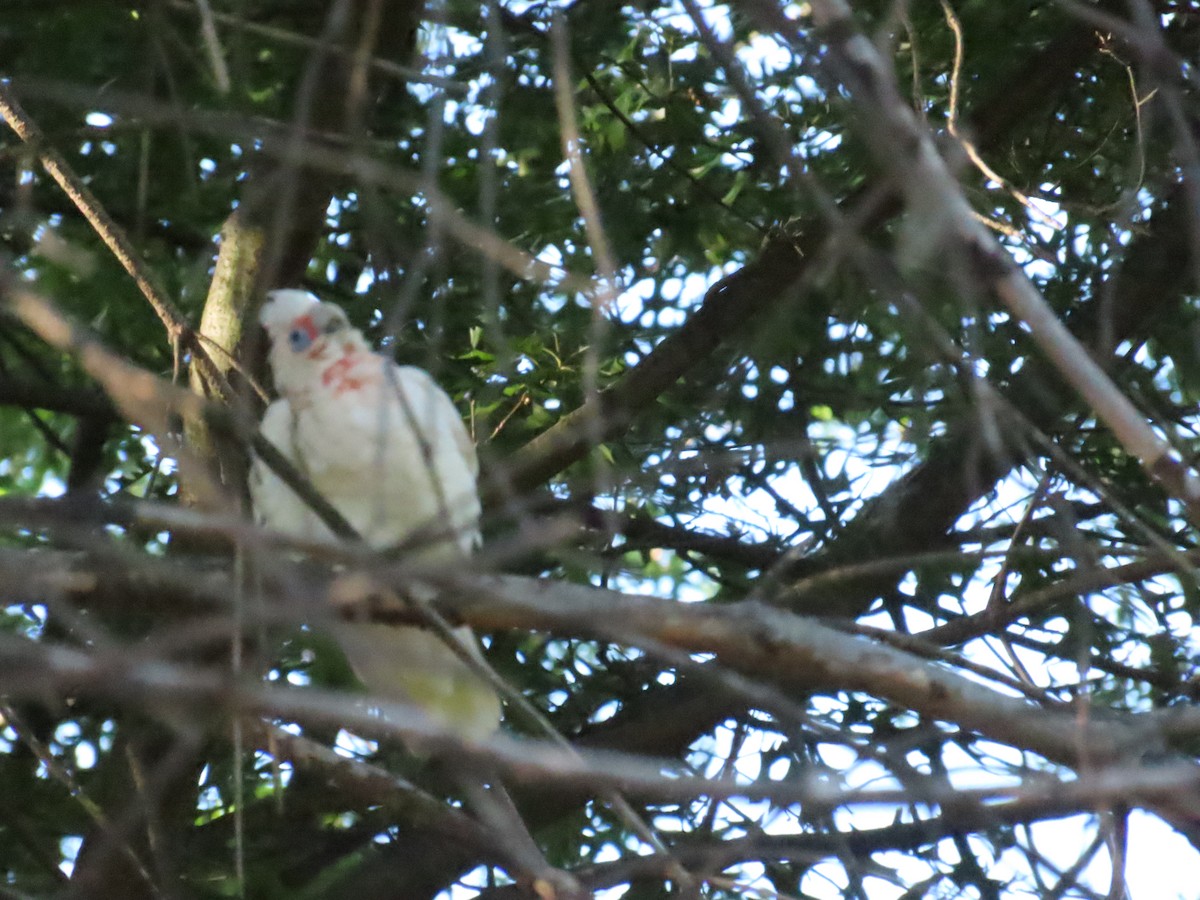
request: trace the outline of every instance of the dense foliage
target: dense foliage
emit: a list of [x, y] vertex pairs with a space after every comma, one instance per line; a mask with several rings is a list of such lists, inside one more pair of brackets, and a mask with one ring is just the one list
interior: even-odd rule
[[[259, 897], [584, 896], [1124, 896], [1125, 884], [1156, 897], [1200, 873], [1196, 693], [1200, 491], [1192, 474], [1200, 328], [1200, 13], [1178, 0], [875, 0], [652, 4], [382, 0], [10, 0], [0, 23], [0, 255], [0, 585], [0, 894], [6, 896]], [[247, 525], [244, 464], [267, 383], [256, 306], [273, 286], [304, 286], [341, 305], [380, 347], [432, 371], [463, 411], [483, 457], [487, 540], [475, 571], [414, 573], [399, 558], [292, 546]], [[398, 598], [418, 579], [442, 615], [485, 634], [489, 664], [513, 689], [502, 737], [473, 746], [412, 716], [373, 717], [320, 622], [356, 570], [381, 594], [363, 615], [412, 617]]]

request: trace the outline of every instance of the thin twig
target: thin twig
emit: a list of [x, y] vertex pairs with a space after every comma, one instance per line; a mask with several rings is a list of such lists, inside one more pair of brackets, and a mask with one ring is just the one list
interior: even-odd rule
[[123, 230], [114, 222], [88, 187], [73, 171], [63, 156], [48, 143], [40, 129], [21, 107], [8, 83], [0, 80], [0, 114], [19, 137], [34, 150], [43, 167], [74, 203], [134, 281], [158, 314], [174, 344], [186, 342], [191, 330], [183, 316], [173, 304], [158, 278], [140, 257]]
[[[1033, 204], [1029, 197], [996, 172], [982, 157], [973, 141], [960, 132], [958, 125], [960, 83], [964, 54], [964, 38], [961, 23], [948, 0], [940, 0], [945, 18], [954, 36], [955, 45], [950, 84], [949, 107], [947, 117], [947, 130], [961, 145], [970, 160], [985, 177], [1001, 186], [1034, 216], [1054, 231], [1060, 231], [1062, 226]], [[983, 220], [991, 227], [998, 227], [987, 220]]]
[[905, 189], [911, 208], [923, 217], [921, 227], [929, 230], [921, 245], [927, 249], [955, 242], [976, 275], [1030, 330], [1032, 338], [1068, 383], [1083, 397], [1131, 455], [1141, 462], [1146, 472], [1184, 503], [1193, 522], [1200, 522], [1200, 478], [1183, 464], [1169, 443], [1162, 439], [1057, 316], [1025, 274], [975, 220], [956, 180], [951, 176], [930, 135], [896, 91], [890, 68], [878, 55], [870, 41], [858, 31], [852, 12], [843, 0], [814, 0], [812, 7], [817, 24], [830, 37], [830, 65], [862, 107], [873, 151]]
[[[323, 46], [321, 41], [292, 31], [250, 21], [235, 15], [213, 11], [211, 15], [214, 22], [233, 29], [267, 38], [282, 44], [312, 49]], [[469, 91], [469, 85], [376, 57], [370, 57], [369, 64], [371, 68], [403, 82], [424, 83], [446, 91], [462, 95]], [[202, 14], [200, 3], [207, 5], [207, 0], [167, 0], [171, 8], [196, 14]], [[324, 47], [336, 55], [351, 57], [356, 49], [336, 45]]]
[[[567, 752], [551, 743], [496, 735], [482, 742], [467, 741], [403, 704], [388, 703], [386, 721], [367, 709], [347, 704], [344, 693], [313, 688], [299, 691], [287, 686], [232, 683], [226, 675], [165, 661], [116, 658], [48, 642], [36, 642], [0, 634], [0, 661], [6, 670], [6, 685], [14, 697], [36, 697], [70, 684], [82, 696], [109, 696], [152, 704], [168, 703], [179, 712], [204, 709], [208, 717], [216, 707], [230, 714], [246, 714], [345, 727], [367, 734], [407, 734], [423, 743], [537, 778], [547, 786], [608, 790], [619, 786], [642, 796], [667, 801], [704, 797], [766, 799], [784, 803], [813, 803], [822, 808], [876, 804], [904, 805], [913, 799], [906, 788], [842, 789], [807, 778], [783, 780], [714, 779], [683, 775], [665, 778], [661, 760], [598, 750]], [[1138, 755], [1065, 781], [1040, 772], [1015, 785], [1011, 781], [974, 788], [931, 790], [926, 802], [948, 804], [965, 815], [986, 813], [986, 807], [1001, 801], [1041, 805], [1050, 800], [1088, 806], [1118, 802], [1153, 805], [1190, 796], [1200, 784], [1200, 768], [1187, 760], [1139, 762]], [[1168, 710], [1172, 717], [1160, 725], [1180, 734], [1194, 734], [1200, 723], [1188, 710]], [[922, 663], [925, 671], [937, 671], [935, 666]]]
[[212, 69], [214, 80], [220, 94], [228, 94], [232, 86], [229, 71], [216, 29], [214, 13], [208, 0], [195, 0], [195, 7], [199, 13], [201, 21], [201, 33]]

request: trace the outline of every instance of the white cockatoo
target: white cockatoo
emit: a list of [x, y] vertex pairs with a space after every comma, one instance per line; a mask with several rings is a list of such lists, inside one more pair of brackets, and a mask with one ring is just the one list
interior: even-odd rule
[[[371, 349], [340, 308], [299, 290], [271, 291], [259, 317], [270, 339], [269, 359], [280, 398], [267, 407], [260, 432], [277, 447], [373, 548], [404, 546], [422, 563], [451, 562], [471, 552], [479, 540], [480, 501], [477, 488], [478, 464], [474, 445], [451, 399], [423, 369], [397, 365]], [[434, 633], [418, 627], [339, 622], [333, 632], [358, 677], [374, 695], [413, 703], [465, 736], [480, 739], [497, 730], [501, 712], [497, 693]], [[251, 466], [250, 487], [256, 518], [265, 526], [298, 537], [335, 540], [333, 533], [278, 476], [256, 457]], [[477, 652], [474, 635], [465, 626], [455, 631]]]

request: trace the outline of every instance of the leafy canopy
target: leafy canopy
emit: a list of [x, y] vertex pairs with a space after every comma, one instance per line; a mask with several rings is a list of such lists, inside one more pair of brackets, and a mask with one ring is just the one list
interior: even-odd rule
[[[1195, 874], [1195, 504], [1185, 478], [1196, 421], [1198, 113], [1196, 71], [1200, 18], [1176, 0], [710, 4], [165, 0], [143, 3], [9, 3], [0, 30], [4, 112], [0, 350], [0, 506], [5, 605], [0, 636], [0, 865], [13, 895], [327, 897], [609, 894], [603, 896], [1092, 896], [1151, 891], [1162, 868], [1126, 844], [1153, 840]], [[355, 567], [402, 594], [413, 576], [392, 560], [274, 545], [244, 523], [244, 465], [265, 373], [254, 314], [265, 288], [301, 285], [339, 303], [386, 353], [429, 369], [459, 404], [484, 458], [487, 539], [478, 572], [432, 574], [439, 611], [486, 634], [488, 663], [529, 705], [509, 702], [505, 736], [486, 748], [368, 715], [337, 649], [320, 630], [332, 582]], [[1033, 297], [1076, 338], [1056, 357], [1012, 296]], [[1075, 389], [1091, 358], [1103, 399], [1132, 401], [1136, 421], [1123, 427]], [[1150, 459], [1135, 436], [1145, 424], [1178, 452]], [[45, 324], [56, 311], [85, 329], [69, 340]], [[128, 238], [132, 263], [111, 252], [112, 234]]]

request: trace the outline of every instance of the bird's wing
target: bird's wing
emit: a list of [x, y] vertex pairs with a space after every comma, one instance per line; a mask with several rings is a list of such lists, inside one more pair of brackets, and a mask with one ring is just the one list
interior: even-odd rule
[[[333, 538], [332, 534], [301, 498], [261, 460], [256, 455], [252, 460], [249, 483], [252, 505], [258, 522], [276, 531], [308, 539]], [[260, 433], [277, 448], [286, 459], [304, 471], [304, 463], [298, 456], [295, 441], [295, 417], [288, 399], [279, 399], [270, 404], [260, 425]]]
[[437, 512], [437, 523], [423, 522], [424, 527], [434, 524], [454, 529], [456, 546], [462, 553], [470, 553], [479, 542], [479, 521], [481, 510], [477, 481], [479, 466], [474, 444], [452, 400], [428, 373], [421, 369], [408, 366], [396, 366], [392, 372], [392, 385], [399, 398], [399, 413], [397, 426], [419, 430], [422, 453], [428, 451], [433, 458], [420, 460], [420, 475], [412, 478], [411, 485], [423, 485], [438, 496], [429, 501]]
[[475, 445], [465, 425], [457, 408], [450, 397], [425, 370], [410, 366], [396, 366], [396, 377], [404, 389], [413, 391], [425, 398], [424, 405], [428, 413], [428, 422], [441, 433], [449, 436], [451, 444], [461, 457], [463, 464], [473, 478], [479, 475], [479, 465]]

